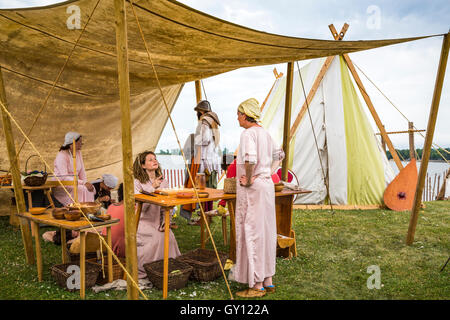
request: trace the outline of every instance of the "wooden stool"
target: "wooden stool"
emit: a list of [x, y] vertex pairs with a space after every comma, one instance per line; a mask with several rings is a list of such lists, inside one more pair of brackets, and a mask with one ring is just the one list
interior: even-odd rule
[[225, 215], [223, 215], [219, 214], [217, 210], [206, 211], [205, 214], [208, 218], [209, 217], [221, 216], [222, 224], [222, 234], [224, 242], [224, 246], [228, 244], [227, 230], [226, 221], [228, 215], [229, 217], [229, 212], [227, 211]]

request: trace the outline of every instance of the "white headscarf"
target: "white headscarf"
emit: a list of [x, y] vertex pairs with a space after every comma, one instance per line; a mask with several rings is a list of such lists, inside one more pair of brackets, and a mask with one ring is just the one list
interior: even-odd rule
[[65, 147], [73, 143], [73, 140], [76, 140], [81, 137], [81, 134], [80, 134], [76, 132], [70, 132], [66, 133], [64, 142], [63, 147]]
[[117, 186], [118, 182], [118, 178], [115, 176], [111, 174], [102, 174], [103, 182], [104, 182], [106, 186], [112, 189], [113, 189]]

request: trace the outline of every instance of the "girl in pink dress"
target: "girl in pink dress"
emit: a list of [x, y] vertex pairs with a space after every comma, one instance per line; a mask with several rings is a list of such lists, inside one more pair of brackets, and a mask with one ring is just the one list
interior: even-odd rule
[[[163, 226], [162, 224], [164, 213], [163, 208], [157, 205], [144, 203], [142, 209], [136, 237], [137, 237], [138, 276], [144, 279], [147, 275], [143, 266], [144, 264], [163, 259], [164, 257], [164, 232], [161, 232]], [[139, 194], [143, 191], [151, 193], [160, 188], [168, 188], [168, 183], [164, 179], [155, 154], [149, 150], [139, 154], [135, 160], [133, 167], [135, 194]], [[173, 232], [170, 229], [169, 250], [169, 258], [175, 258], [181, 254]]]

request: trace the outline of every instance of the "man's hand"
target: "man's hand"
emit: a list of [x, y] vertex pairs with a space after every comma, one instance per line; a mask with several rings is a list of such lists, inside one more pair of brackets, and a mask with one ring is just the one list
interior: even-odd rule
[[107, 196], [104, 196], [97, 199], [101, 202], [106, 202], [110, 201], [110, 197], [106, 195]]
[[94, 187], [91, 183], [87, 182], [86, 181], [85, 185], [88, 190], [88, 191], [92, 192], [96, 189]]

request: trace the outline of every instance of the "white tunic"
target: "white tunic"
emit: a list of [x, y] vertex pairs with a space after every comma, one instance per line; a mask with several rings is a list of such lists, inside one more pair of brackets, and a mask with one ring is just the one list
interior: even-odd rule
[[201, 146], [201, 161], [200, 165], [199, 172], [205, 172], [205, 168], [210, 172], [214, 171], [219, 171], [221, 159], [219, 153], [219, 148], [215, 146], [212, 128], [208, 124], [203, 121], [199, 121], [196, 130], [195, 134], [194, 143], [196, 147], [195, 150], [197, 150], [197, 146]]
[[[249, 287], [253, 287], [256, 282], [262, 282], [265, 278], [273, 276], [275, 272], [276, 248], [276, 222], [274, 185], [271, 179], [271, 168], [273, 161], [278, 161], [284, 159], [284, 152], [278, 148], [267, 131], [261, 127], [255, 126], [244, 131], [241, 135], [239, 151], [237, 157], [237, 185], [235, 218], [236, 232], [236, 260], [229, 278], [242, 283], [248, 283]], [[249, 187], [244, 187], [239, 185], [239, 178], [245, 174], [245, 161], [255, 164], [254, 170], [255, 182]]]

